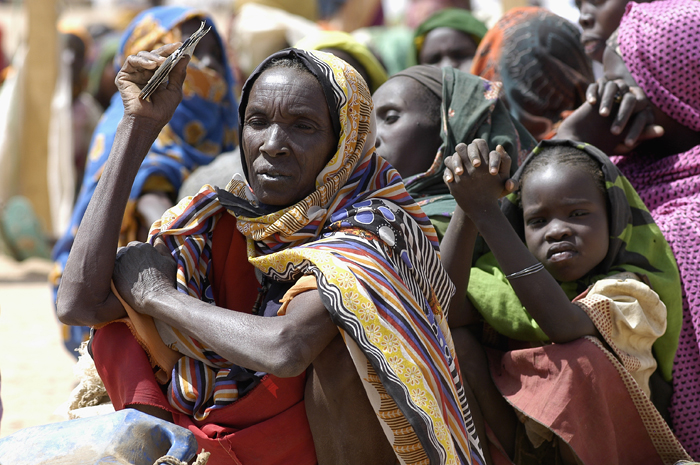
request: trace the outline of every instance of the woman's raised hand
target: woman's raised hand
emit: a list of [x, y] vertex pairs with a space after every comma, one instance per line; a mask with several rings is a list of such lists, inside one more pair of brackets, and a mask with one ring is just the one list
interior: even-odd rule
[[607, 80], [602, 78], [589, 86], [586, 93], [587, 103], [594, 106], [598, 105], [599, 116], [606, 117], [613, 115], [610, 133], [614, 136], [620, 136], [626, 131], [624, 138], [620, 137], [621, 143], [617, 144], [613, 153], [628, 153], [641, 142], [662, 136], [664, 132], [662, 127], [655, 124], [653, 111], [650, 103], [642, 89], [637, 86], [630, 86], [622, 79]]
[[182, 99], [182, 87], [186, 74], [186, 68], [190, 56], [184, 56], [171, 71], [168, 78], [167, 85], [162, 85], [150, 96], [150, 101], [142, 100], [139, 96], [142, 89], [165, 59], [179, 47], [180, 43], [174, 43], [163, 46], [156, 50], [149, 52], [143, 51], [128, 57], [118, 74], [115, 81], [121, 95], [125, 111], [123, 116], [138, 118], [146, 121], [150, 121], [160, 130], [170, 119]]
[[468, 145], [461, 143], [456, 146], [456, 152], [445, 160], [446, 169], [444, 179], [458, 204], [467, 214], [484, 203], [496, 202], [500, 198], [514, 191], [517, 187], [516, 183], [509, 176], [510, 171], [511, 159], [503, 147], [499, 145], [496, 150], [490, 151], [485, 140], [481, 139], [476, 139]]

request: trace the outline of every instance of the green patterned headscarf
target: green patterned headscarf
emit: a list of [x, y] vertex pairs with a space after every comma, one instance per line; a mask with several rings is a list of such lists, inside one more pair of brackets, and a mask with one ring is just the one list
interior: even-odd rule
[[[522, 158], [534, 148], [536, 143], [532, 137], [517, 121], [513, 121], [507, 109], [499, 99], [500, 85], [452, 68], [437, 68], [425, 65], [419, 65], [408, 69], [391, 77], [400, 76], [411, 77], [424, 85], [434, 93], [441, 88], [441, 135], [443, 143], [439, 152], [429, 170], [404, 180], [407, 190], [419, 203], [428, 216], [442, 215], [451, 217], [456, 205], [443, 178], [445, 168], [444, 157], [454, 154], [458, 142], [469, 143], [478, 138], [486, 140], [490, 149], [495, 149], [500, 143], [508, 153], [513, 161], [512, 172], [517, 168], [518, 158]], [[442, 81], [437, 81], [442, 74]]]
[[[546, 147], [574, 147], [584, 152], [600, 164], [606, 184], [610, 235], [609, 249], [605, 258], [593, 271], [578, 281], [561, 283], [562, 288], [569, 298], [573, 299], [598, 280], [623, 272], [632, 272], [645, 277], [667, 307], [667, 331], [654, 344], [654, 354], [665, 379], [670, 380], [674, 357], [677, 349], [682, 319], [680, 277], [673, 254], [663, 235], [633, 187], [603, 152], [590, 145], [568, 140], [544, 140], [537, 146], [515, 174], [514, 179], [519, 180], [525, 166]], [[486, 321], [500, 333], [510, 338], [525, 341], [547, 341], [547, 336], [523, 307], [491, 252], [479, 259], [472, 271], [468, 290], [470, 299], [478, 309]], [[502, 202], [502, 210], [521, 239], [525, 242], [523, 214], [518, 194], [511, 194]]]
[[435, 29], [444, 27], [454, 29], [465, 33], [471, 36], [477, 47], [488, 30], [485, 24], [472, 15], [470, 11], [459, 8], [446, 8], [435, 13], [417, 27], [413, 37], [413, 46], [414, 50], [410, 58], [414, 60], [414, 64], [419, 63], [419, 57], [426, 35], [431, 31]]

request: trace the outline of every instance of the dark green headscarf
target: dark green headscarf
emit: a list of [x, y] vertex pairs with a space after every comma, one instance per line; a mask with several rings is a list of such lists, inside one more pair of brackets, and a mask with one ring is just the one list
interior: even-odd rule
[[456, 204], [443, 180], [443, 176], [445, 168], [444, 157], [454, 154], [457, 143], [463, 142], [468, 143], [477, 138], [486, 140], [490, 149], [495, 149], [498, 144], [502, 145], [513, 160], [512, 171], [516, 169], [519, 156], [526, 154], [535, 147], [535, 142], [531, 135], [518, 123], [513, 121], [507, 109], [499, 99], [500, 86], [476, 76], [465, 73], [453, 68], [437, 68], [426, 65], [417, 65], [391, 77], [401, 76], [413, 78], [422, 84], [441, 99], [441, 135], [443, 142], [439, 153], [430, 169], [424, 173], [418, 174], [404, 180], [407, 190], [418, 202], [429, 217], [445, 216], [448, 222], [454, 211]]
[[[600, 164], [606, 184], [610, 235], [609, 251], [603, 261], [590, 274], [575, 282], [561, 283], [562, 288], [571, 300], [599, 280], [623, 272], [632, 272], [646, 277], [653, 290], [658, 293], [667, 310], [667, 328], [665, 334], [653, 344], [654, 354], [665, 379], [670, 380], [674, 357], [677, 349], [682, 320], [680, 277], [673, 254], [663, 235], [633, 187], [604, 153], [591, 145], [565, 140], [543, 140], [524, 162], [513, 178], [519, 180], [525, 166], [540, 153], [542, 147], [565, 146], [574, 147], [584, 152]], [[494, 255], [490, 252], [478, 260], [471, 273], [468, 292], [470, 299], [488, 323], [500, 333], [510, 338], [525, 341], [548, 341], [547, 337], [523, 306], [499, 267]], [[518, 194], [511, 194], [502, 202], [502, 210], [521, 239], [525, 242], [523, 215]]]
[[411, 57], [415, 64], [419, 63], [419, 57], [426, 35], [431, 31], [438, 28], [445, 27], [461, 31], [471, 36], [478, 47], [482, 39], [486, 34], [488, 30], [485, 24], [473, 16], [471, 12], [467, 10], [458, 8], [448, 8], [439, 11], [431, 16], [416, 28], [413, 38], [413, 46], [414, 50]]

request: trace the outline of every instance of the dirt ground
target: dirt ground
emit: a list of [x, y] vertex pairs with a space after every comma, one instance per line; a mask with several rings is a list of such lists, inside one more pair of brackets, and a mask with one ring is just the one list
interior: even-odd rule
[[5, 437], [20, 429], [65, 420], [53, 412], [67, 400], [71, 391], [77, 383], [72, 370], [75, 360], [64, 347], [61, 341], [60, 330], [51, 302], [51, 293], [47, 278], [52, 263], [34, 259], [18, 263], [0, 254], [0, 372], [1, 378], [0, 391], [4, 412], [0, 425], [0, 437]]

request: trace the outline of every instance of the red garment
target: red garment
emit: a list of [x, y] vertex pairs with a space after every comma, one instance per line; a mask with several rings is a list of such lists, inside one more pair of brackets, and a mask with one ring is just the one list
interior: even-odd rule
[[[212, 453], [208, 463], [212, 465], [226, 464], [245, 465], [253, 464], [280, 465], [292, 463], [314, 465], [316, 461], [314, 444], [306, 416], [304, 401], [305, 374], [291, 378], [281, 378], [271, 375], [265, 376], [260, 384], [242, 398], [227, 407], [211, 412], [205, 422], [195, 422], [192, 418], [172, 409], [161, 386], [157, 382], [147, 355], [124, 323], [112, 323], [96, 331], [93, 340], [92, 349], [96, 367], [105, 385], [116, 410], [136, 404], [156, 406], [171, 412], [175, 423], [192, 430], [200, 447]], [[213, 236], [212, 284], [217, 305], [238, 310], [252, 308], [259, 286], [251, 266], [247, 261], [245, 239], [236, 229], [235, 219], [229, 215], [223, 215]]]
[[[635, 382], [625, 381], [620, 375], [621, 365], [617, 368], [600, 348], [588, 339], [582, 338], [569, 343], [547, 345], [542, 347], [505, 352], [487, 350], [492, 377], [500, 392], [514, 408], [548, 428], [570, 445], [583, 464], [659, 464], [668, 463], [661, 454], [674, 452], [661, 447], [659, 451], [654, 446], [654, 438], [664, 445], [662, 419], [649, 403], [641, 402], [644, 392], [637, 387], [629, 391], [627, 383], [635, 387]], [[590, 412], [607, 412], [601, 417], [597, 417]], [[635, 406], [635, 398], [641, 408]]]

